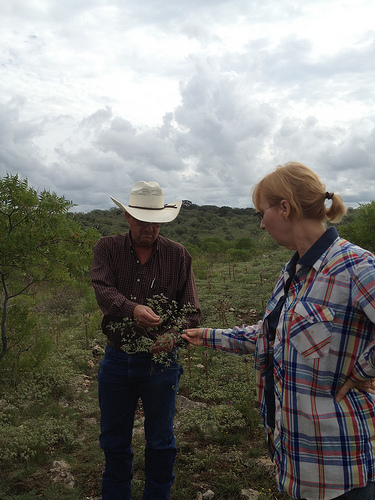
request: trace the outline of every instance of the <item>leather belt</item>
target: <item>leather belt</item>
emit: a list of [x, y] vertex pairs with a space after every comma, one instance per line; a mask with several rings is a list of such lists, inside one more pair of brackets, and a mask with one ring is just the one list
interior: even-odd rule
[[126, 354], [137, 354], [137, 352], [133, 351], [126, 351], [122, 349], [121, 344], [118, 343], [110, 339], [107, 339], [107, 343], [110, 347], [114, 348], [119, 351], [123, 352]]

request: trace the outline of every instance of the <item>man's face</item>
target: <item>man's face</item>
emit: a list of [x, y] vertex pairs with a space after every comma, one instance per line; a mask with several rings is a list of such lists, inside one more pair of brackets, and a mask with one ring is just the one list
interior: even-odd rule
[[145, 247], [152, 246], [159, 234], [161, 225], [160, 223], [155, 223], [143, 222], [136, 219], [126, 212], [125, 213], [126, 217], [128, 224], [129, 222], [133, 242], [136, 246]]

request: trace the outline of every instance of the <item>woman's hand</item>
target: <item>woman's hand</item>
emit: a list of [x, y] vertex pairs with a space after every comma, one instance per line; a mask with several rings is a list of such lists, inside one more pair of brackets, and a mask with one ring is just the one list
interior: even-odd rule
[[370, 379], [359, 382], [355, 382], [348, 378], [345, 382], [343, 386], [338, 391], [335, 399], [337, 403], [343, 400], [347, 393], [351, 388], [355, 388], [362, 391], [368, 392], [375, 395], [375, 379]]
[[191, 329], [183, 330], [185, 331], [181, 334], [182, 338], [186, 340], [193, 345], [198, 346], [203, 346], [203, 340], [202, 336], [204, 328], [198, 328], [196, 329]]

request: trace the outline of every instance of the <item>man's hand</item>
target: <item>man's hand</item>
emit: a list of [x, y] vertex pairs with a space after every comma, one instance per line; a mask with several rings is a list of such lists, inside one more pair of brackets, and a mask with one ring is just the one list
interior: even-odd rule
[[137, 305], [133, 312], [133, 317], [137, 324], [143, 327], [154, 327], [158, 326], [161, 322], [160, 317], [156, 314], [154, 312], [150, 307], [143, 305]]
[[348, 392], [351, 388], [355, 388], [362, 391], [368, 392], [375, 395], [375, 379], [370, 379], [363, 381], [359, 382], [355, 382], [348, 378], [345, 382], [343, 386], [338, 391], [335, 398], [336, 402], [342, 401]]
[[193, 345], [198, 346], [203, 346], [203, 341], [202, 336], [204, 328], [198, 328], [196, 329], [190, 329], [184, 330], [183, 335], [182, 333], [182, 338], [186, 340]]

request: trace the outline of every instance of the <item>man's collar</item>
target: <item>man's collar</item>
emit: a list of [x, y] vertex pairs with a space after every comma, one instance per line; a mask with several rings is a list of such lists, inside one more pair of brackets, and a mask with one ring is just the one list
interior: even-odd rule
[[[129, 229], [128, 233], [124, 233], [126, 234], [124, 235], [128, 237], [128, 244], [130, 248], [134, 250], [134, 246], [132, 240], [131, 232]], [[153, 245], [153, 252], [151, 253], [155, 253], [158, 251], [159, 247], [159, 234], [158, 236], [154, 242]]]

